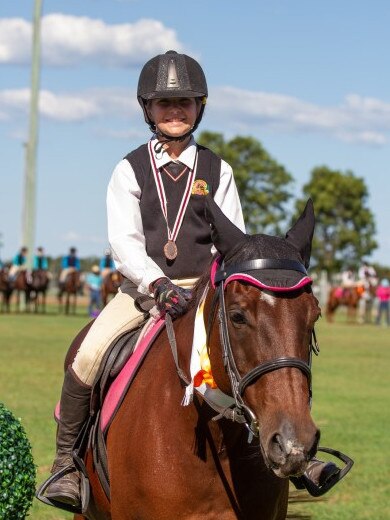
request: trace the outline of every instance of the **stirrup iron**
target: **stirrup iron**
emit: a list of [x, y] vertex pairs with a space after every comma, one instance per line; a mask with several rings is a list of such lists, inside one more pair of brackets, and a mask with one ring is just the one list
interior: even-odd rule
[[346, 465], [337, 472], [330, 476], [328, 480], [322, 485], [318, 485], [313, 482], [304, 475], [300, 477], [310, 495], [317, 497], [322, 496], [338, 483], [338, 482], [344, 478], [346, 474], [350, 471], [354, 463], [354, 462], [351, 458], [339, 451], [331, 448], [319, 447], [317, 451], [322, 452], [328, 453], [340, 460]]
[[[78, 457], [73, 454], [75, 464], [70, 464], [64, 467], [49, 478], [39, 487], [35, 495], [37, 499], [46, 504], [69, 512], [75, 514], [83, 514], [86, 512], [90, 499], [90, 487], [88, 477], [87, 479], [85, 468], [82, 461]], [[60, 479], [65, 475], [73, 471], [79, 471], [80, 475], [80, 493], [81, 507], [76, 507], [69, 504], [46, 497], [45, 493], [50, 484]]]

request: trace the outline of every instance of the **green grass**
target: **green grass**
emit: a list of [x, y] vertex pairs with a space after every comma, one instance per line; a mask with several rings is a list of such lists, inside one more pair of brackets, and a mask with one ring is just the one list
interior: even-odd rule
[[[323, 320], [319, 323], [317, 333], [321, 350], [320, 356], [313, 359], [313, 415], [322, 432], [321, 444], [344, 451], [355, 460], [355, 466], [343, 482], [326, 495], [326, 500], [295, 505], [293, 510], [312, 515], [312, 520], [390, 520], [390, 451], [387, 444], [390, 427], [389, 401], [390, 393], [390, 330], [372, 325], [348, 325], [343, 322], [344, 318], [341, 314], [336, 323], [330, 326]], [[70, 341], [89, 319], [83, 309], [80, 314], [72, 317], [60, 316], [54, 313], [46, 315], [0, 315], [0, 400], [21, 420], [32, 445], [34, 458], [37, 465], [38, 484], [48, 475], [54, 454], [55, 425], [52, 416], [54, 406], [59, 396], [63, 372], [62, 363]], [[29, 518], [36, 520], [52, 520], [71, 519], [72, 515], [44, 505], [35, 500]]]

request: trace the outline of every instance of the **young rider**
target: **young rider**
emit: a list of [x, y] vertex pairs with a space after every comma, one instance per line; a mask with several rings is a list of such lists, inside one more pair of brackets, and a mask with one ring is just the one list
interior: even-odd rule
[[103, 280], [111, 273], [115, 271], [115, 264], [113, 259], [112, 256], [110, 248], [106, 248], [104, 252], [104, 256], [100, 259], [99, 266], [100, 273]]
[[80, 271], [81, 267], [80, 259], [77, 255], [77, 249], [74, 247], [70, 247], [68, 255], [64, 256], [61, 261], [61, 272], [59, 278], [59, 284], [60, 288], [63, 286], [69, 273], [76, 271]]
[[[204, 217], [204, 206], [200, 197], [190, 196], [210, 193], [227, 217], [241, 230], [245, 230], [241, 207], [231, 167], [209, 150], [196, 144], [193, 135], [202, 118], [208, 93], [205, 76], [198, 62], [186, 55], [170, 51], [153, 58], [144, 65], [139, 78], [137, 97], [143, 111], [145, 120], [153, 133], [151, 140], [128, 155], [116, 166], [109, 183], [107, 195], [108, 229], [109, 240], [116, 266], [126, 279], [118, 293], [101, 312], [81, 345], [72, 365], [67, 368], [61, 398], [61, 416], [57, 436], [57, 455], [52, 469], [53, 473], [72, 463], [72, 448], [80, 428], [88, 415], [91, 388], [101, 360], [107, 348], [119, 334], [136, 326], [144, 316], [134, 307], [134, 298], [140, 294], [153, 295], [158, 309], [162, 314], [169, 313], [174, 319], [185, 312], [193, 284], [209, 265], [212, 255], [210, 228]], [[45, 494], [48, 498], [76, 506], [80, 504], [79, 473], [75, 471], [50, 484]]]
[[26, 271], [27, 266], [26, 265], [28, 249], [27, 247], [21, 247], [17, 254], [13, 257], [12, 264], [9, 271], [9, 277], [10, 281], [14, 281], [16, 279], [19, 272]]

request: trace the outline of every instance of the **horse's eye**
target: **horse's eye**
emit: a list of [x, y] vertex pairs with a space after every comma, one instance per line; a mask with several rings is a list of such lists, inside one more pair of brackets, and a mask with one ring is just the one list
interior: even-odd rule
[[243, 325], [247, 323], [247, 321], [243, 312], [236, 310], [232, 310], [234, 311], [229, 312], [229, 317], [231, 322], [236, 325]]

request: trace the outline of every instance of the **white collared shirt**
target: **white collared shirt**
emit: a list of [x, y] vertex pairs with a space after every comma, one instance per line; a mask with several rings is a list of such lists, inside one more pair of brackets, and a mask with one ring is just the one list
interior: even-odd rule
[[[127, 159], [123, 159], [117, 165], [114, 170], [108, 186], [107, 199], [108, 237], [110, 243], [116, 268], [136, 285], [140, 293], [149, 294], [149, 284], [165, 275], [158, 265], [147, 255], [140, 208], [141, 189], [137, 182], [134, 170]], [[231, 166], [221, 159], [220, 183], [214, 197], [215, 201], [227, 217], [240, 229], [245, 232], [245, 226], [240, 202]], [[178, 159], [182, 163], [191, 168], [193, 167], [196, 150], [195, 140], [192, 136], [189, 143]], [[156, 166], [160, 168], [173, 160], [164, 150], [155, 156]], [[152, 139], [152, 150], [155, 143], [158, 139]], [[216, 250], [212, 248], [212, 254]]]

